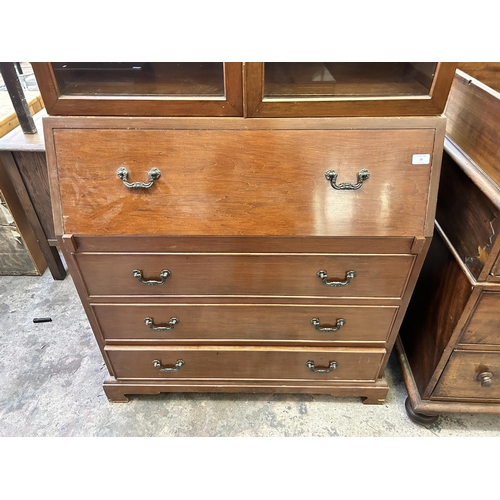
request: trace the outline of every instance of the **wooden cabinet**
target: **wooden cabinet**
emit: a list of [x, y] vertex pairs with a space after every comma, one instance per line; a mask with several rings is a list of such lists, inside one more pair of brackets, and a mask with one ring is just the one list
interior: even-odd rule
[[241, 116], [243, 103], [242, 94], [242, 63], [146, 63], [142, 62], [116, 63], [31, 63], [48, 113], [52, 115], [73, 115], [84, 116], [88, 115], [151, 116]]
[[[153, 394], [165, 391], [298, 392], [364, 397], [366, 403], [382, 403], [389, 389], [382, 375], [431, 239], [445, 123], [442, 116], [360, 117], [270, 118], [172, 116], [165, 107], [162, 116], [51, 116], [44, 121], [56, 228], [69, 267], [111, 376], [103, 386], [110, 400], [126, 402], [128, 394]], [[129, 101], [140, 102], [134, 112], [140, 109], [141, 101], [130, 91]], [[117, 115], [104, 105], [101, 114]], [[240, 104], [247, 109], [245, 92]], [[250, 82], [247, 69], [242, 82]]]
[[277, 62], [263, 63], [147, 63], [141, 62], [119, 63], [36, 63], [32, 64], [48, 111], [50, 115], [137, 116], [228, 116], [273, 117], [388, 116], [438, 115], [443, 112], [456, 67], [456, 63], [417, 62], [365, 63], [281, 63]]
[[313, 63], [245, 63], [245, 70], [247, 115], [267, 117], [286, 116], [393, 116], [434, 115], [442, 113], [454, 77], [455, 63], [405, 63], [401, 62], [383, 63], [315, 62]]
[[436, 236], [433, 241], [401, 329], [398, 351], [408, 389], [407, 412], [418, 423], [431, 424], [440, 412], [500, 412], [500, 280], [498, 264], [500, 257], [500, 186], [495, 180], [498, 176], [499, 146], [492, 139], [500, 129], [498, 117], [498, 94], [458, 71], [447, 108], [448, 122], [436, 217]]

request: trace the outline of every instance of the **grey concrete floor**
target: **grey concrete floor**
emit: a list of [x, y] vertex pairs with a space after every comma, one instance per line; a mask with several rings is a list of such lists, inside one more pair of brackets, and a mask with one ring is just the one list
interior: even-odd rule
[[[385, 374], [391, 388], [386, 403], [380, 406], [364, 406], [359, 398], [336, 398], [324, 395], [180, 393], [163, 394], [156, 396], [132, 396], [127, 404], [110, 404], [101, 389], [106, 369], [70, 276], [62, 281], [54, 281], [47, 270], [42, 277], [0, 277], [0, 436], [84, 436], [155, 436], [159, 437], [194, 436], [261, 437], [284, 436], [293, 437], [452, 436], [500, 437], [500, 415], [446, 414], [430, 428], [415, 425], [407, 418], [404, 405], [407, 394], [397, 360], [393, 354]], [[33, 324], [34, 317], [51, 317], [53, 322]]]

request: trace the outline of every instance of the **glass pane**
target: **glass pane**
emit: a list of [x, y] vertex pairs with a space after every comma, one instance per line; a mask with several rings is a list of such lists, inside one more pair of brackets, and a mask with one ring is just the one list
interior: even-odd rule
[[105, 62], [103, 63], [51, 63], [61, 95], [136, 96], [207, 97], [224, 97], [223, 63], [142, 63]]
[[265, 63], [264, 74], [264, 98], [343, 98], [354, 97], [358, 98], [404, 96], [418, 96], [429, 95], [437, 63], [336, 63], [332, 62], [318, 63], [314, 62], [300, 63]]

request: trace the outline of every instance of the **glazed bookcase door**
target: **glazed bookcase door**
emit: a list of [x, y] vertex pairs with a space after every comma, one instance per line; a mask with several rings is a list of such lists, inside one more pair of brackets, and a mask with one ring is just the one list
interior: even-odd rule
[[251, 117], [352, 116], [386, 116], [437, 115], [443, 112], [449, 90], [453, 80], [456, 64], [429, 62], [407, 63], [391, 62], [387, 63], [331, 62], [322, 63], [312, 62], [269, 62], [267, 63], [245, 63], [245, 95], [246, 115]]
[[48, 113], [52, 115], [163, 116], [241, 116], [243, 107], [242, 100], [242, 63], [202, 62], [177, 63], [171, 62], [127, 62], [61, 63], [32, 63], [44, 100]]

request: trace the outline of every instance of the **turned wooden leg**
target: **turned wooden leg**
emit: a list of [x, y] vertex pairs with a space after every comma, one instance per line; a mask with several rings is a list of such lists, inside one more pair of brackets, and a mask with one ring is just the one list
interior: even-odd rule
[[405, 407], [407, 414], [411, 421], [417, 424], [425, 426], [430, 426], [435, 423], [439, 419], [439, 415], [429, 415], [415, 412], [409, 397], [407, 397], [405, 403]]

